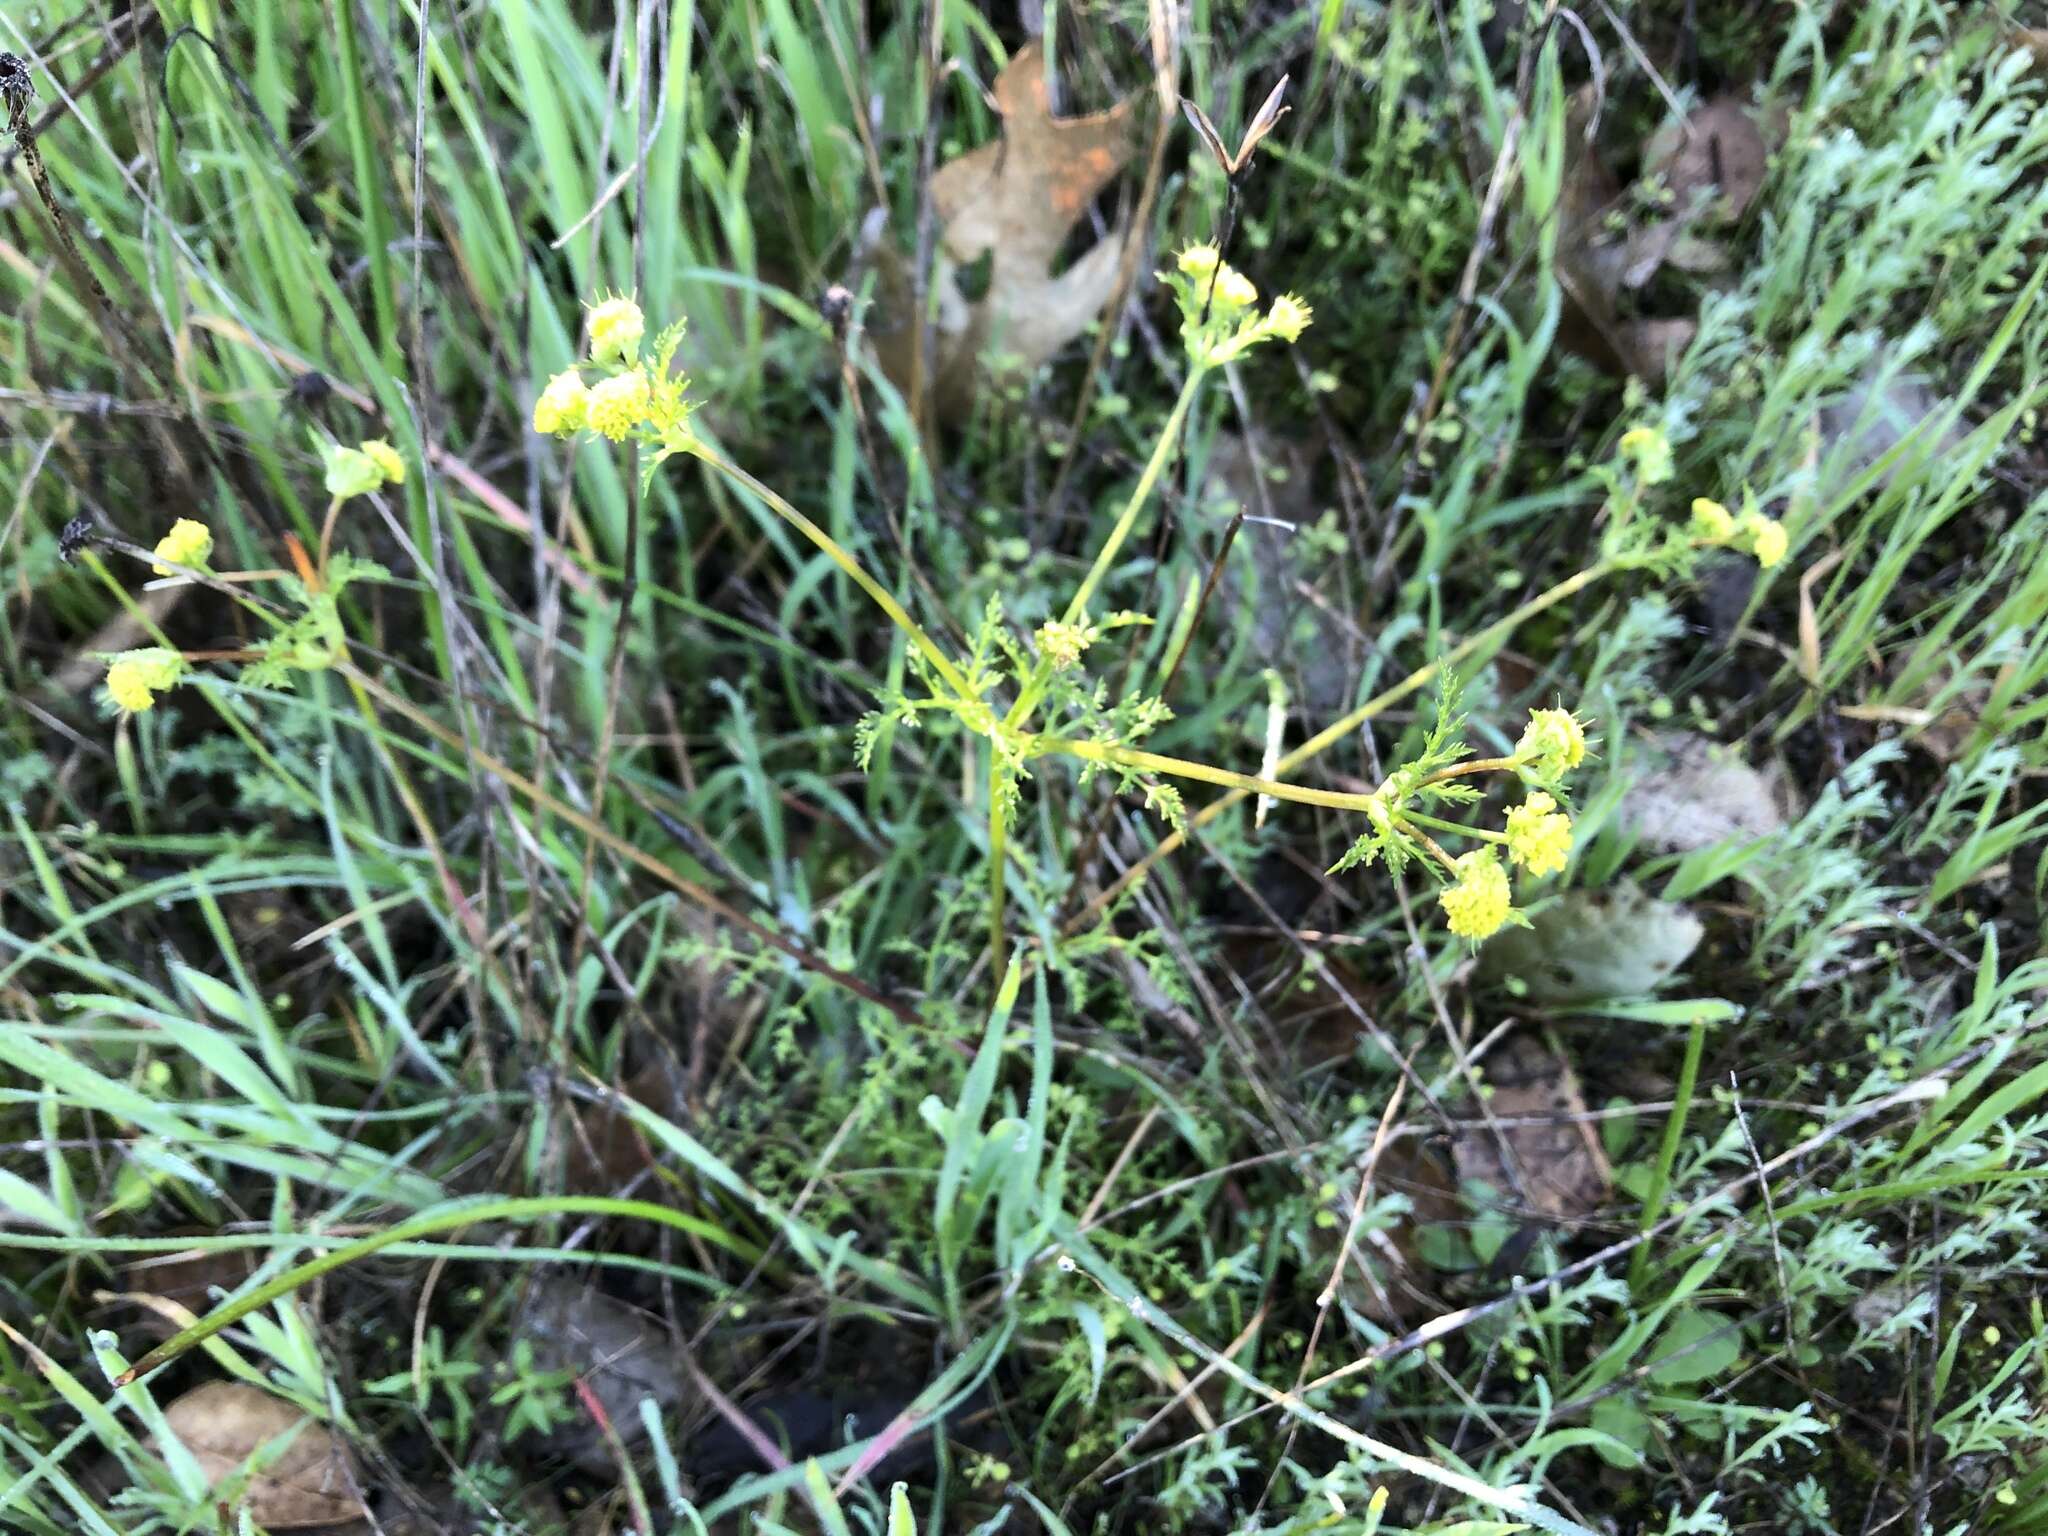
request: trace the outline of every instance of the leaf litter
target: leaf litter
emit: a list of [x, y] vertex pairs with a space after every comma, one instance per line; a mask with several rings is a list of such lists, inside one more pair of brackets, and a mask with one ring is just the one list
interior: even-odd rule
[[[1034, 39], [1020, 47], [994, 81], [990, 94], [1003, 123], [1001, 139], [963, 154], [936, 170], [930, 190], [940, 225], [932, 279], [937, 308], [932, 320], [934, 363], [929, 392], [937, 420], [958, 421], [966, 416], [975, 398], [984, 353], [1002, 361], [1004, 374], [1028, 373], [1047, 361], [1094, 322], [1114, 292], [1127, 235], [1120, 232], [1100, 240], [1055, 276], [1053, 265], [1091, 203], [1127, 164], [1135, 148], [1136, 97], [1094, 114], [1056, 119], [1051, 112], [1042, 46]], [[918, 339], [909, 262], [879, 228], [870, 228], [862, 244], [876, 277], [875, 312], [867, 328], [884, 372], [900, 388], [909, 390]], [[987, 259], [987, 291], [972, 301], [960, 284], [967, 268]]]

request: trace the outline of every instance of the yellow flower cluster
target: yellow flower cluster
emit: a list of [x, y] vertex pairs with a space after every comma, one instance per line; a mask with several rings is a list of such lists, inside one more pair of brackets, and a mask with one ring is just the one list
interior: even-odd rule
[[1769, 569], [1781, 563], [1789, 549], [1789, 537], [1783, 523], [1765, 515], [1753, 505], [1746, 505], [1739, 517], [1719, 502], [1703, 497], [1694, 499], [1691, 509], [1691, 524], [1694, 534], [1709, 544], [1746, 548], [1762, 568]]
[[140, 713], [153, 707], [156, 694], [168, 691], [182, 681], [187, 665], [181, 653], [163, 647], [128, 651], [110, 659], [106, 680], [106, 696], [124, 714]]
[[1312, 321], [1312, 310], [1306, 302], [1294, 294], [1281, 294], [1263, 315], [1256, 311], [1260, 296], [1256, 285], [1244, 274], [1223, 261], [1216, 246], [1205, 243], [1188, 247], [1177, 256], [1174, 272], [1159, 275], [1176, 293], [1183, 315], [1183, 335], [1192, 358], [1200, 365], [1213, 366], [1233, 360], [1252, 346], [1269, 339], [1295, 342]]
[[637, 363], [639, 347], [645, 332], [644, 316], [639, 306], [629, 298], [611, 296], [589, 307], [588, 324], [592, 360], [600, 363], [614, 361], [629, 367]]
[[355, 449], [324, 443], [321, 449], [324, 460], [324, 487], [329, 495], [337, 500], [344, 500], [381, 490], [384, 486], [404, 484], [406, 476], [405, 460], [388, 441], [381, 439], [364, 440]]
[[1582, 724], [1566, 709], [1531, 710], [1530, 719], [1516, 747], [1515, 758], [1545, 779], [1556, 779], [1583, 763], [1586, 753], [1586, 743]]
[[1443, 888], [1437, 896], [1452, 934], [1474, 940], [1485, 939], [1507, 923], [1512, 907], [1509, 877], [1491, 846], [1470, 852], [1455, 860], [1456, 882]]
[[1536, 791], [1529, 794], [1522, 805], [1509, 809], [1506, 819], [1506, 839], [1510, 861], [1537, 877], [1565, 869], [1572, 847], [1572, 827], [1568, 816], [1556, 810], [1557, 802], [1547, 793]]
[[1096, 636], [1092, 626], [1053, 620], [1042, 625], [1035, 634], [1039, 648], [1055, 672], [1062, 671], [1077, 664]]
[[174, 575], [173, 567], [204, 568], [212, 553], [213, 537], [205, 524], [189, 518], [180, 518], [154, 547], [155, 562], [152, 568], [155, 575]]
[[641, 353], [647, 327], [639, 306], [630, 298], [608, 297], [589, 308], [590, 363], [612, 370], [588, 383], [577, 367], [554, 374], [536, 400], [532, 416], [533, 430], [552, 435], [569, 435], [588, 427], [614, 443], [637, 437], [674, 452], [688, 436], [687, 419], [693, 407], [686, 395], [688, 381], [670, 370], [682, 329], [680, 323], [660, 333], [643, 360]]
[[1624, 432], [1617, 445], [1620, 456], [1635, 466], [1642, 485], [1646, 487], [1658, 485], [1670, 479], [1674, 472], [1672, 447], [1664, 433], [1656, 427], [1637, 427]]
[[[1572, 821], [1549, 792], [1533, 788], [1520, 804], [1507, 810], [1504, 832], [1475, 832], [1490, 843], [1451, 862], [1452, 881], [1439, 892], [1438, 900], [1453, 934], [1476, 941], [1489, 937], [1509, 922], [1521, 920], [1513, 907], [1509, 865], [1537, 878], [1560, 872], [1567, 866], [1573, 849]], [[1514, 754], [1503, 764], [1527, 779], [1554, 785], [1585, 760], [1587, 749], [1583, 723], [1565, 709], [1533, 710]], [[1500, 851], [1504, 847], [1508, 865], [1501, 863]]]

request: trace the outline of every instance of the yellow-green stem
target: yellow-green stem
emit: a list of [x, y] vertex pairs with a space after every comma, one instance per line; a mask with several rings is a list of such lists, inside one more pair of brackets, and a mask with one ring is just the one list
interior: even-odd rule
[[989, 798], [989, 843], [990, 913], [989, 924], [991, 957], [994, 976], [1003, 976], [1007, 964], [1007, 950], [1005, 930], [1007, 827], [1000, 787], [1001, 759], [990, 741]]
[[[1196, 366], [1190, 372], [1160, 434], [1140, 478], [1085, 577], [1063, 613], [1062, 622], [1072, 625], [1084, 615], [1088, 604], [1102, 582], [1176, 450], [1183, 425], [1207, 368]], [[1003, 723], [1014, 729], [1025, 724], [1044, 693], [1052, 672], [1048, 660], [1041, 658]]]
[[1364, 813], [1373, 799], [1371, 795], [1315, 789], [1214, 767], [1208, 764], [1127, 747], [1090, 741], [1039, 736], [1023, 738], [1024, 750], [1030, 755], [1061, 754], [1103, 764], [1214, 784], [1294, 802]]
[[1400, 813], [1402, 820], [1431, 828], [1441, 832], [1503, 844], [1509, 841], [1504, 832], [1456, 823], [1415, 811], [1404, 811]]
[[1177, 448], [1182, 424], [1207, 370], [1200, 366], [1191, 369], [1138, 483], [1063, 615], [1065, 623], [1074, 623], [1085, 613], [1088, 603], [1103, 580]]
[[809, 540], [850, 576], [902, 631], [925, 657], [939, 677], [964, 701], [976, 698], [965, 678], [944, 651], [885, 588], [834, 538], [775, 492], [747, 472], [722, 457], [701, 440], [693, 439], [686, 451], [755, 496]]
[[1494, 758], [1472, 760], [1455, 764], [1427, 775], [1418, 782], [1418, 786], [1432, 784], [1453, 778], [1481, 773], [1514, 771], [1519, 765], [1519, 759], [1512, 757], [1496, 757]]
[[[1081, 618], [1178, 447], [1181, 430], [1206, 369], [1192, 367], [1137, 483], [1061, 619], [1071, 625]], [[989, 838], [990, 880], [990, 943], [995, 972], [1000, 975], [1005, 961], [1006, 942], [1004, 934], [1006, 823], [996, 797], [997, 765], [992, 761], [990, 781]], [[1052, 673], [1049, 659], [1041, 656], [1003, 722], [1004, 729], [1020, 730], [1043, 697]], [[1241, 776], [1213, 782], [1238, 783]], [[1050, 745], [1043, 750], [1064, 750]]]

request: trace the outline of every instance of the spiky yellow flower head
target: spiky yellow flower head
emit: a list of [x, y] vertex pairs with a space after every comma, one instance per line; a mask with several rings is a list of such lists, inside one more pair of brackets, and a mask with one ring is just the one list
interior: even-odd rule
[[1724, 504], [1702, 497], [1694, 499], [1691, 505], [1691, 527], [1697, 536], [1715, 544], [1725, 544], [1733, 538], [1736, 530], [1735, 517]]
[[1217, 269], [1220, 259], [1218, 248], [1212, 244], [1203, 243], [1186, 247], [1177, 258], [1178, 270], [1185, 275], [1196, 278], [1206, 278]]
[[182, 679], [187, 664], [178, 652], [162, 648], [150, 648], [122, 653], [110, 661], [106, 681], [106, 695], [124, 713], [140, 713], [153, 707], [156, 693], [167, 691]]
[[651, 389], [644, 373], [636, 368], [600, 381], [588, 390], [586, 404], [587, 425], [613, 441], [621, 441], [647, 417], [652, 402]]
[[1094, 637], [1089, 626], [1054, 620], [1042, 625], [1036, 633], [1038, 647], [1056, 672], [1077, 664]]
[[1511, 862], [1526, 869], [1531, 876], [1540, 876], [1562, 870], [1566, 866], [1572, 846], [1572, 829], [1568, 816], [1556, 810], [1556, 801], [1547, 793], [1536, 791], [1529, 794], [1523, 803], [1509, 810], [1506, 817], [1507, 846]]
[[1295, 342], [1312, 321], [1312, 310], [1306, 302], [1292, 294], [1283, 294], [1274, 300], [1269, 311], [1267, 325], [1273, 333], [1290, 343]]
[[628, 365], [635, 364], [645, 329], [644, 316], [639, 306], [631, 298], [609, 297], [589, 307], [588, 322], [593, 360], [601, 362], [612, 360]]
[[1458, 880], [1440, 891], [1438, 898], [1452, 934], [1477, 941], [1489, 937], [1507, 923], [1512, 905], [1509, 879], [1492, 848], [1482, 848], [1459, 857], [1455, 862]]
[[1767, 569], [1774, 567], [1784, 559], [1789, 547], [1788, 535], [1782, 523], [1775, 519], [1753, 514], [1745, 519], [1744, 531], [1750, 538], [1752, 552], [1760, 567]]
[[1643, 486], [1654, 486], [1669, 480], [1674, 472], [1671, 445], [1661, 430], [1654, 427], [1636, 427], [1624, 433], [1618, 442], [1618, 452], [1624, 460], [1635, 465]]
[[1515, 755], [1545, 776], [1555, 778], [1583, 763], [1586, 752], [1586, 743], [1582, 724], [1566, 709], [1531, 710], [1529, 722], [1518, 743]]
[[1215, 280], [1213, 297], [1218, 305], [1233, 309], [1249, 308], [1258, 302], [1257, 287], [1243, 274], [1227, 264], [1222, 267]]
[[573, 433], [585, 426], [589, 391], [580, 375], [573, 369], [558, 373], [552, 378], [536, 401], [532, 420], [535, 431], [551, 434]]
[[406, 476], [406, 465], [400, 454], [388, 441], [381, 439], [363, 441], [358, 449], [377, 466], [386, 483], [395, 485], [404, 483]]
[[175, 521], [170, 529], [156, 545], [153, 551], [157, 561], [152, 568], [156, 575], [171, 575], [173, 565], [197, 568], [205, 567], [213, 548], [213, 537], [205, 524], [192, 519], [182, 518]]

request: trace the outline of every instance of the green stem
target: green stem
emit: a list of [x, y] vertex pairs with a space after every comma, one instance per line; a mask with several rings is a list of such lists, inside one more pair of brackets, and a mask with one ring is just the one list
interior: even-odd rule
[[[1207, 368], [1192, 367], [1140, 477], [1110, 533], [1061, 618], [1070, 625], [1080, 620], [1176, 451], [1182, 427]], [[1003, 723], [1014, 729], [1025, 724], [1046, 690], [1052, 673], [1048, 661], [1041, 658]]]
[[[1674, 1105], [1665, 1126], [1657, 1158], [1644, 1197], [1638, 1224], [1638, 1235], [1648, 1232], [1657, 1222], [1670, 1188], [1670, 1176], [1679, 1150], [1702, 1059], [1707, 1027], [1703, 1013], [1692, 1021], [1681, 1071], [1674, 1093]], [[1651, 1249], [1645, 1244], [1638, 1246], [1630, 1260], [1628, 1280], [1630, 1292], [1640, 1298], [1648, 1273]]]
[[1100, 585], [1178, 446], [1181, 427], [1207, 369], [1198, 365], [1190, 371], [1138, 483], [1063, 615], [1065, 623], [1075, 623], [1085, 612], [1089, 602]]
[[989, 923], [991, 956], [994, 975], [1003, 976], [1007, 963], [1005, 927], [1007, 837], [1007, 821], [999, 791], [1000, 759], [991, 740], [989, 744], [991, 759], [988, 782], [989, 802], [989, 844], [990, 912]]
[[750, 474], [725, 459], [701, 439], [692, 439], [686, 451], [756, 497], [801, 533], [853, 579], [914, 644], [949, 688], [965, 702], [977, 699], [963, 674], [930, 635], [913, 619], [892, 594], [878, 583], [840, 543], [786, 500]]

